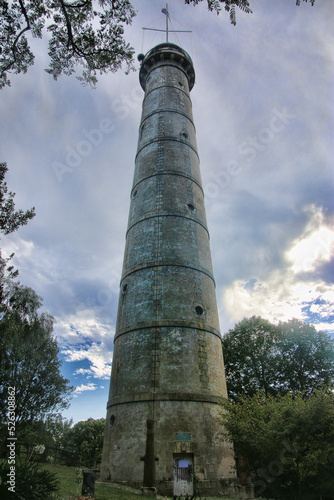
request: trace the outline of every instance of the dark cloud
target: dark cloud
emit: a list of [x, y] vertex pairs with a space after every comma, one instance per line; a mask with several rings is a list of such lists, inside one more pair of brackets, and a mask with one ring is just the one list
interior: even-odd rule
[[[324, 324], [331, 298], [328, 260], [315, 263], [308, 275], [297, 274], [286, 253], [309, 234], [328, 224], [333, 213], [332, 134], [333, 77], [331, 51], [333, 9], [329, 2], [319, 2], [313, 7], [303, 2], [298, 9], [293, 2], [255, 2], [253, 15], [238, 13], [236, 28], [231, 26], [224, 11], [218, 17], [208, 12], [204, 1], [194, 8], [172, 0], [168, 5], [173, 17], [193, 29], [193, 37], [180, 35], [179, 41], [194, 59], [197, 83], [191, 93], [206, 200], [219, 307], [224, 331], [243, 315], [268, 313], [280, 319], [287, 315], [305, 314], [306, 309], [320, 310], [312, 301], [324, 300], [319, 317]], [[36, 62], [26, 75], [12, 77], [12, 87], [1, 91], [1, 160], [9, 162], [8, 185], [15, 192], [18, 207], [36, 206], [37, 217], [17, 233], [2, 239], [2, 249], [16, 252], [15, 260], [22, 281], [43, 296], [46, 309], [57, 318], [56, 330], [77, 361], [64, 361], [65, 373], [74, 373], [77, 369], [94, 370], [95, 375], [104, 374], [111, 355], [134, 162], [143, 93], [138, 85], [138, 73], [101, 76], [96, 92], [82, 86], [75, 78], [61, 77], [57, 83], [43, 71], [48, 64], [44, 42], [35, 39]], [[139, 53], [162, 41], [158, 36], [142, 39], [142, 28], [156, 18], [150, 0], [134, 0], [139, 15], [127, 30], [130, 42]], [[89, 386], [82, 371], [75, 382], [85, 387], [76, 400], [101, 393], [99, 416], [104, 416], [106, 392]], [[319, 209], [323, 216], [316, 218], [309, 206]], [[71, 411], [79, 413], [82, 409], [75, 403]]]

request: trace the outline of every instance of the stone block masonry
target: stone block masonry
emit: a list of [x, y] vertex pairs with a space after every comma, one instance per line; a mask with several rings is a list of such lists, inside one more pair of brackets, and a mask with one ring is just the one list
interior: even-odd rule
[[233, 448], [219, 437], [221, 431], [216, 421], [219, 399], [227, 397], [222, 350], [208, 232], [190, 94], [195, 78], [192, 62], [188, 54], [176, 45], [165, 43], [153, 48], [143, 59], [140, 72], [140, 83], [145, 92], [140, 126], [120, 291], [109, 399], [107, 406], [107, 420], [101, 473], [104, 480], [123, 481], [140, 486], [143, 480], [143, 463], [140, 459], [145, 453], [147, 419], [155, 419], [156, 484], [159, 493], [170, 494], [180, 491], [191, 494], [194, 488], [194, 476], [202, 480], [201, 490], [208, 493], [221, 492], [222, 481], [235, 480]]

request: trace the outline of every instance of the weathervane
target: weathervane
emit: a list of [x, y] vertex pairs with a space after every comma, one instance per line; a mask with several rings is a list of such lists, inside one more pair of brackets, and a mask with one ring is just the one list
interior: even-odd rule
[[166, 4], [166, 8], [164, 8], [162, 9], [162, 13], [165, 14], [166, 18], [166, 28], [165, 30], [152, 28], [147, 28], [143, 27], [142, 29], [145, 30], [158, 31], [162, 32], [166, 32], [166, 41], [168, 44], [168, 34], [171, 33], [190, 33], [193, 31], [189, 30], [169, 30], [168, 24], [168, 20], [171, 20], [170, 17], [168, 9], [168, 4]]

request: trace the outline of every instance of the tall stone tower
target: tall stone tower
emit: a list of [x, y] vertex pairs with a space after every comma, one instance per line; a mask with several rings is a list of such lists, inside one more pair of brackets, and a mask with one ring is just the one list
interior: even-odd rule
[[143, 58], [140, 71], [140, 84], [145, 92], [139, 136], [123, 267], [110, 387], [110, 394], [107, 406], [107, 421], [101, 473], [103, 478], [138, 485], [142, 484], [144, 464], [141, 458], [145, 453], [147, 419], [155, 419], [156, 486], [161, 493], [192, 494], [194, 476], [199, 477], [201, 490], [208, 494], [221, 490], [221, 479], [235, 479], [233, 449], [221, 440], [216, 420], [219, 400], [227, 397], [222, 349], [210, 249], [190, 95], [195, 79], [193, 64], [189, 55], [178, 46], [170, 43], [163, 43], [153, 48]]

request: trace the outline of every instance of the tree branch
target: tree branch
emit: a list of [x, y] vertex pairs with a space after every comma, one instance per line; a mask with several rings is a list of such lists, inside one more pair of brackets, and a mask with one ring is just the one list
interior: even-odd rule
[[75, 43], [73, 37], [72, 28], [71, 23], [69, 19], [68, 13], [66, 9], [67, 5], [65, 4], [63, 0], [59, 0], [66, 22], [67, 31], [68, 35], [68, 42], [67, 46], [69, 47], [71, 44], [74, 49], [75, 47]]
[[[105, 49], [93, 50], [91, 52], [87, 52], [80, 48], [76, 43], [73, 36], [72, 27], [67, 10], [67, 7], [75, 7], [74, 5], [70, 5], [64, 2], [64, 0], [59, 0], [66, 22], [67, 31], [68, 35], [68, 47], [72, 46], [73, 52], [82, 57], [86, 59], [88, 63], [87, 58], [93, 57], [102, 53], [106, 53], [111, 54], [115, 51]], [[89, 0], [80, 5], [84, 6], [89, 3]], [[107, 67], [110, 65], [108, 64], [105, 66]]]
[[64, 2], [64, 5], [69, 8], [82, 8], [87, 6], [90, 2], [90, 0], [87, 0], [82, 3], [70, 4]]
[[31, 29], [30, 22], [25, 6], [22, 0], [19, 0], [20, 8], [21, 6], [21, 11], [25, 19], [26, 23], [26, 27], [22, 29], [20, 33], [17, 36], [11, 48], [11, 50], [13, 54], [13, 61], [9, 62], [7, 66], [1, 71], [1, 75], [3, 75], [6, 71], [10, 70], [17, 61], [16, 55], [18, 51], [17, 49], [17, 45], [20, 39], [24, 32], [28, 31]]

